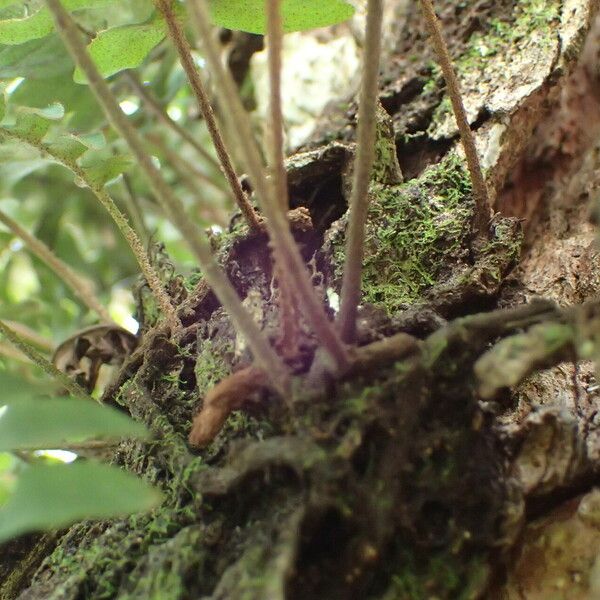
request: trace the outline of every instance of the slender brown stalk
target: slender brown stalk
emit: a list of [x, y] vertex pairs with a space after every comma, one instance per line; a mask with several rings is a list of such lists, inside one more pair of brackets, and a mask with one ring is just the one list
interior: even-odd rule
[[220, 166], [213, 156], [205, 150], [196, 138], [186, 129], [180, 125], [170, 117], [164, 108], [152, 95], [139, 80], [134, 72], [129, 70], [124, 73], [129, 83], [135, 92], [147, 107], [157, 118], [161, 122], [172, 130], [194, 148], [214, 169], [219, 170]]
[[475, 216], [473, 224], [474, 237], [486, 239], [489, 235], [489, 224], [491, 216], [487, 187], [478, 156], [473, 134], [469, 125], [458, 82], [449, 52], [443, 36], [442, 31], [431, 0], [420, 0], [422, 10], [428, 29], [447, 87], [466, 157], [474, 193], [476, 205]]
[[8, 341], [50, 376], [55, 379], [67, 390], [75, 396], [90, 400], [91, 398], [84, 389], [57, 368], [28, 343], [24, 340], [10, 327], [4, 321], [0, 320], [0, 333], [5, 336]]
[[[281, 10], [281, 0], [266, 0], [267, 46], [270, 91], [269, 114], [267, 121], [265, 137], [270, 175], [275, 195], [279, 202], [282, 211], [285, 215], [289, 207], [287, 176], [284, 163], [284, 149], [283, 120], [281, 94], [281, 84], [283, 29]], [[280, 347], [284, 357], [292, 357], [297, 350], [297, 342], [299, 335], [299, 326], [293, 289], [284, 265], [274, 256], [275, 274], [280, 287], [279, 305], [281, 316], [281, 334]]]
[[158, 275], [149, 260], [145, 249], [139, 238], [113, 200], [103, 187], [90, 180], [86, 172], [73, 160], [68, 160], [54, 152], [51, 147], [43, 143], [35, 144], [29, 139], [12, 130], [0, 127], [0, 136], [18, 140], [32, 146], [44, 155], [68, 169], [76, 176], [77, 180], [81, 182], [93, 192], [97, 199], [110, 215], [130, 247], [150, 288], [157, 303], [171, 327], [179, 328], [179, 321], [169, 297], [165, 291]]
[[357, 313], [361, 293], [361, 280], [366, 224], [369, 203], [368, 192], [371, 171], [375, 155], [376, 119], [376, 109], [378, 93], [378, 79], [381, 48], [381, 35], [383, 15], [383, 0], [368, 0], [365, 45], [358, 117], [357, 148], [354, 170], [354, 178], [350, 204], [349, 222], [346, 243], [340, 310], [338, 320], [339, 328], [343, 340], [348, 343], [355, 342]]
[[121, 135], [131, 150], [163, 209], [180, 231], [197, 258], [207, 281], [232, 319], [238, 331], [242, 333], [251, 348], [257, 364], [267, 372], [274, 387], [283, 394], [287, 396], [288, 386], [288, 370], [259, 329], [251, 316], [242, 304], [238, 295], [225, 273], [214, 259], [209, 242], [204, 234], [187, 216], [180, 201], [172, 191], [146, 151], [142, 139], [120, 108], [117, 100], [90, 57], [82, 40], [76, 25], [59, 0], [45, 0], [54, 17], [57, 29], [72, 57], [86, 75], [91, 89], [112, 125]]
[[236, 203], [251, 228], [258, 230], [260, 226], [259, 220], [242, 187], [236, 174], [229, 154], [226, 148], [196, 64], [193, 59], [190, 47], [181, 26], [172, 10], [172, 0], [155, 0], [155, 4], [164, 16], [170, 37], [179, 54], [180, 60], [189, 81], [212, 140], [224, 174], [232, 191]]
[[219, 96], [224, 106], [223, 115], [229, 139], [236, 141], [265, 216], [275, 255], [287, 271], [299, 306], [325, 350], [332, 359], [336, 369], [341, 372], [346, 370], [349, 365], [348, 351], [333, 325], [328, 318], [322, 303], [315, 293], [313, 285], [301, 256], [292, 236], [286, 216], [281, 210], [280, 204], [267, 180], [258, 146], [254, 138], [249, 120], [240, 100], [237, 88], [230, 75], [221, 64], [219, 53], [212, 36], [212, 28], [209, 23], [208, 9], [206, 0], [192, 0], [188, 5], [204, 47], [205, 55], [212, 72]]
[[54, 272], [88, 308], [97, 313], [102, 320], [112, 324], [113, 321], [107, 310], [94, 294], [93, 287], [90, 281], [76, 273], [63, 261], [56, 256], [44, 243], [28, 232], [9, 216], [0, 210], [0, 222], [4, 223], [14, 234], [21, 238], [30, 251], [34, 254]]
[[269, 117], [267, 124], [267, 149], [269, 160], [269, 166], [274, 185], [276, 195], [284, 212], [288, 210], [289, 204], [288, 200], [287, 177], [284, 162], [283, 120], [281, 94], [282, 47], [283, 43], [283, 30], [282, 17], [280, 8], [281, 0], [266, 0], [267, 42], [268, 65], [270, 85]]

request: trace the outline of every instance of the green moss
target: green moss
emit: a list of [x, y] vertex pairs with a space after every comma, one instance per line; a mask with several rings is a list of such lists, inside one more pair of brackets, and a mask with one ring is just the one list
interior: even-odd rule
[[403, 179], [398, 161], [395, 140], [394, 128], [392, 118], [379, 103], [377, 107], [376, 118], [375, 157], [371, 175], [371, 180], [378, 183], [391, 185], [401, 183]]
[[204, 278], [202, 272], [198, 270], [194, 270], [184, 281], [184, 286], [188, 292], [193, 292], [200, 283]]
[[405, 550], [401, 560], [403, 568], [392, 576], [390, 586], [382, 600], [415, 600], [451, 598], [458, 600], [472, 600], [479, 598], [489, 572], [483, 560], [477, 557], [465, 564], [450, 552], [445, 552], [423, 556], [416, 556]]
[[125, 593], [120, 593], [119, 598], [123, 600], [143, 597], [152, 600], [177, 600], [188, 596], [187, 580], [191, 571], [200, 569], [206, 560], [205, 553], [199, 548], [202, 541], [202, 527], [194, 525], [181, 530], [171, 539], [162, 545], [150, 548], [147, 558], [140, 568], [133, 571], [128, 578]]
[[490, 21], [488, 32], [476, 31], [469, 40], [466, 52], [458, 60], [456, 66], [459, 72], [473, 69], [484, 70], [489, 66], [489, 57], [494, 56], [505, 56], [508, 50], [516, 45], [522, 40], [532, 41], [541, 46], [548, 46], [555, 42], [556, 23], [560, 15], [561, 2], [557, 0], [524, 0], [517, 3], [514, 10], [513, 18], [510, 22], [497, 19]]
[[515, 219], [506, 218], [502, 220], [497, 220], [494, 224], [494, 235], [485, 247], [481, 250], [480, 264], [488, 280], [500, 283], [513, 265], [517, 263], [521, 253], [523, 238], [523, 233], [519, 222]]
[[[133, 515], [124, 521], [114, 524], [99, 535], [88, 537], [86, 543], [77, 545], [76, 553], [70, 545], [60, 545], [51, 556], [47, 564], [48, 569], [69, 573], [65, 586], [70, 582], [85, 581], [88, 597], [98, 600], [114, 598], [119, 591], [119, 598], [129, 598], [128, 594], [121, 593], [123, 573], [128, 573], [141, 557], [148, 556], [148, 563], [140, 563], [142, 571], [131, 571], [129, 578], [135, 586], [149, 592], [143, 597], [167, 599], [183, 597], [174, 593], [177, 587], [173, 587], [184, 575], [191, 565], [197, 565], [199, 558], [191, 542], [191, 537], [186, 533], [189, 528], [181, 530], [196, 519], [197, 513], [185, 507], [164, 506], [148, 514]], [[177, 560], [177, 568], [168, 569], [171, 560]], [[193, 539], [198, 540], [198, 533], [194, 532]], [[54, 597], [63, 597], [58, 593]], [[87, 526], [81, 525], [82, 531]]]
[[198, 389], [201, 396], [230, 374], [230, 369], [225, 359], [226, 353], [233, 351], [230, 342], [224, 346], [221, 343], [218, 348], [216, 343], [209, 339], [203, 341], [198, 351], [195, 367], [195, 373]]
[[[436, 283], [452, 262], [453, 254], [457, 259], [462, 252], [470, 232], [470, 223], [472, 212], [471, 183], [463, 161], [455, 154], [451, 154], [438, 164], [429, 168], [418, 180], [397, 186], [374, 186], [367, 227], [363, 271], [363, 301], [383, 305], [391, 312], [397, 311], [407, 304], [415, 302], [426, 289]], [[343, 261], [343, 246], [334, 242], [335, 252], [335, 270], [336, 282], [340, 280]]]

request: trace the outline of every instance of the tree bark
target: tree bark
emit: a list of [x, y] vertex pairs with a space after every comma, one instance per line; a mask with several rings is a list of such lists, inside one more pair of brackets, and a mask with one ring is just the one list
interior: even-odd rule
[[[385, 44], [380, 96], [382, 106], [371, 194], [359, 336], [363, 347], [401, 332], [416, 336], [416, 348], [401, 360], [391, 359], [337, 381], [322, 381], [310, 369], [317, 342], [303, 323], [301, 355], [297, 361], [298, 391], [287, 403], [266, 394], [248, 400], [207, 448], [195, 453], [186, 442], [192, 419], [207, 391], [229, 374], [250, 365], [250, 351], [203, 282], [188, 294], [177, 275], [168, 282], [186, 332], [176, 341], [152, 322], [146, 294], [140, 293], [140, 310], [146, 317], [141, 342], [104, 396], [153, 429], [153, 442], [121, 444], [112, 460], [165, 490], [165, 504], [153, 513], [100, 523], [81, 522], [67, 531], [19, 540], [1, 548], [12, 561], [0, 588], [1, 599], [297, 599], [545, 598], [561, 583], [550, 548], [528, 572], [534, 545], [546, 530], [558, 537], [564, 520], [589, 549], [598, 544], [597, 496], [590, 491], [597, 479], [600, 451], [596, 413], [598, 398], [590, 364], [575, 366], [581, 331], [594, 329], [596, 304], [581, 310], [562, 309], [538, 295], [564, 306], [590, 301], [597, 294], [600, 275], [588, 209], [598, 185], [599, 78], [591, 47], [583, 48], [597, 8], [596, 0], [461, 1], [435, 2], [456, 67], [494, 204], [487, 246], [471, 247], [474, 204], [456, 127], [416, 1], [391, 3], [398, 16]], [[304, 148], [287, 161], [291, 200], [310, 211], [313, 227], [295, 232], [323, 299], [339, 290], [354, 142], [356, 105], [329, 110]], [[277, 338], [278, 317], [272, 294], [272, 268], [267, 239], [236, 222], [216, 243], [229, 276], [263, 328]], [[565, 334], [558, 347], [537, 343], [533, 352], [519, 354], [518, 369], [507, 372], [508, 359], [490, 354], [550, 326]], [[598, 555], [591, 550], [577, 567], [578, 579], [553, 598], [591, 598], [598, 589]], [[482, 391], [492, 368], [500, 380], [490, 393]], [[573, 563], [562, 561], [560, 575], [572, 572]]]

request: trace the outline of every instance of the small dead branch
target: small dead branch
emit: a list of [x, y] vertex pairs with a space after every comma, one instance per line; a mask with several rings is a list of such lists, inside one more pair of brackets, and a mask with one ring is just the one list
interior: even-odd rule
[[[194, 419], [189, 437], [189, 444], [195, 447], [203, 447], [210, 443], [221, 430], [227, 418], [232, 411], [241, 408], [250, 397], [268, 389], [268, 380], [264, 372], [254, 367], [248, 367], [235, 373], [223, 380], [208, 392], [204, 399], [202, 410]], [[415, 338], [407, 334], [401, 333], [353, 351], [353, 361], [347, 376], [368, 372], [373, 369], [402, 359], [419, 351], [421, 343]]]
[[419, 352], [422, 344], [417, 338], [405, 333], [399, 333], [389, 337], [354, 350], [354, 362], [348, 374], [366, 373], [396, 361], [404, 359], [413, 354]]

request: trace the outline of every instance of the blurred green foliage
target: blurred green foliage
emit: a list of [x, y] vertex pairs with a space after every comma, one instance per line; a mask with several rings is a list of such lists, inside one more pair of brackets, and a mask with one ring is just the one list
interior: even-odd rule
[[21, 534], [42, 529], [59, 528], [85, 518], [103, 519], [151, 509], [160, 504], [162, 494], [141, 480], [115, 467], [86, 461], [72, 464], [35, 464], [23, 469], [13, 486], [11, 493], [0, 509], [0, 543]]
[[[147, 438], [148, 432], [144, 426], [116, 409], [100, 405], [90, 400], [47, 397], [36, 384], [26, 382], [0, 369], [0, 388], [4, 392], [0, 404], [0, 543], [14, 536], [27, 532], [64, 526], [82, 518], [103, 518], [151, 509], [160, 502], [161, 494], [151, 486], [116, 467], [78, 460], [75, 453], [42, 451], [47, 448], [69, 447], [73, 444], [82, 445], [91, 440], [95, 443], [129, 437]], [[63, 464], [63, 460], [76, 461], [71, 464]]]
[[[102, 65], [116, 95], [142, 134], [159, 137], [166, 148], [151, 148], [169, 180], [189, 208], [191, 216], [204, 225], [211, 225], [216, 214], [224, 220], [228, 206], [220, 173], [156, 119], [130, 85], [125, 68], [136, 66], [136, 74], [146, 90], [178, 123], [200, 140], [209, 153], [213, 152], [204, 125], [199, 119], [182, 71], [169, 45], [165, 43], [163, 23], [157, 18], [151, 0], [68, 0], [63, 4], [72, 10], [83, 31], [89, 32], [91, 48], [98, 63]], [[169, 253], [183, 272], [194, 268], [193, 259], [173, 228], [163, 217], [135, 165], [112, 157], [127, 154], [123, 143], [114, 134], [87, 86], [74, 82], [74, 65], [55, 32], [28, 26], [32, 22], [48, 22], [43, 1], [0, 1], [0, 57], [0, 89], [7, 103], [3, 125], [13, 125], [17, 116], [32, 108], [47, 110], [51, 106], [59, 118], [52, 121], [42, 141], [74, 136], [89, 147], [95, 146], [96, 155], [84, 157], [90, 170], [98, 167], [100, 160], [111, 161], [112, 175], [107, 191], [127, 215], [133, 201], [142, 216], [151, 241], [165, 243]], [[71, 172], [42, 156], [35, 148], [13, 140], [3, 139], [0, 144], [0, 208], [51, 248], [57, 256], [94, 282], [100, 299], [122, 325], [132, 326], [133, 306], [130, 291], [138, 276], [136, 261], [112, 221], [88, 189], [79, 187]], [[0, 318], [16, 320], [57, 343], [81, 327], [94, 322], [96, 318], [38, 258], [32, 256], [15, 235], [0, 226]], [[193, 205], [190, 191], [165, 156], [167, 151], [180, 155], [219, 185], [204, 185], [202, 191], [210, 211]], [[7, 39], [7, 32], [19, 29], [21, 38]], [[0, 355], [0, 360], [14, 368], [21, 368]], [[106, 161], [99, 167], [106, 173]]]

